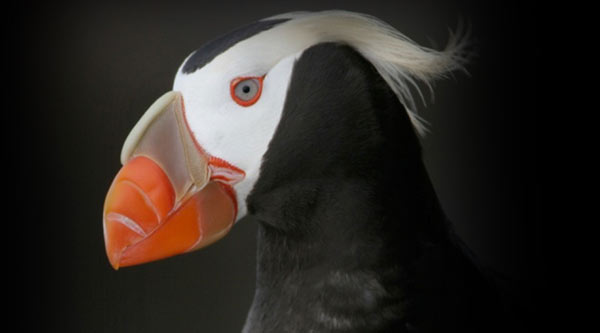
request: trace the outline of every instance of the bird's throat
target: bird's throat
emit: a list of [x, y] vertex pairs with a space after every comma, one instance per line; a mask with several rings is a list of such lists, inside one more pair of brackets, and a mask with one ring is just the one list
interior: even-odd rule
[[423, 195], [402, 203], [403, 191], [395, 191], [373, 179], [346, 179], [342, 181], [297, 182], [281, 188], [260, 199], [267, 206], [252, 205], [254, 214], [249, 217], [259, 222], [258, 246], [257, 289], [244, 332], [284, 331], [288, 329], [305, 331], [354, 330], [386, 330], [403, 324], [405, 310], [403, 286], [408, 284], [406, 267], [412, 267], [425, 243], [435, 244], [440, 242], [438, 230], [443, 228], [439, 209], [422, 209], [423, 205], [436, 208], [437, 201], [433, 195], [423, 202]]

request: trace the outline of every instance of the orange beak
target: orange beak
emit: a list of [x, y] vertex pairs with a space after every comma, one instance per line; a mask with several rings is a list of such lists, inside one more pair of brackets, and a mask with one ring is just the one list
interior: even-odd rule
[[237, 214], [237, 204], [231, 181], [210, 177], [216, 168], [228, 168], [228, 174], [235, 174], [238, 182], [244, 176], [243, 171], [208, 155], [195, 141], [187, 125], [181, 95], [170, 91], [154, 103], [130, 133], [123, 148], [121, 159], [124, 165], [115, 178], [108, 192], [104, 205], [103, 222], [106, 251], [110, 262], [114, 269], [148, 262], [192, 251], [207, 246], [224, 236], [232, 226]]

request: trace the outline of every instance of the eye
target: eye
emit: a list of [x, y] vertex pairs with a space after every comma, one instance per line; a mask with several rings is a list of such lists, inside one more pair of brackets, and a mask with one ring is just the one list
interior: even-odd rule
[[231, 81], [230, 91], [233, 99], [239, 105], [247, 107], [252, 105], [260, 98], [264, 76], [260, 77], [243, 77], [237, 78]]

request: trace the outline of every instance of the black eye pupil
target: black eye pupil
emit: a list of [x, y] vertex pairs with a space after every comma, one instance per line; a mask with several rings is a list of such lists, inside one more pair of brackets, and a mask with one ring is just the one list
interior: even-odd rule
[[246, 85], [244, 86], [243, 86], [242, 90], [245, 94], [246, 93], [250, 92], [250, 87]]

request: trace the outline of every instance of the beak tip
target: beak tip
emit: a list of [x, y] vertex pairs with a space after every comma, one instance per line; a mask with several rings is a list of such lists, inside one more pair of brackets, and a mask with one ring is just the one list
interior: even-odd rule
[[118, 271], [120, 267], [120, 265], [121, 253], [117, 252], [112, 252], [114, 253], [107, 252], [107, 254], [109, 261], [110, 264], [115, 271]]

